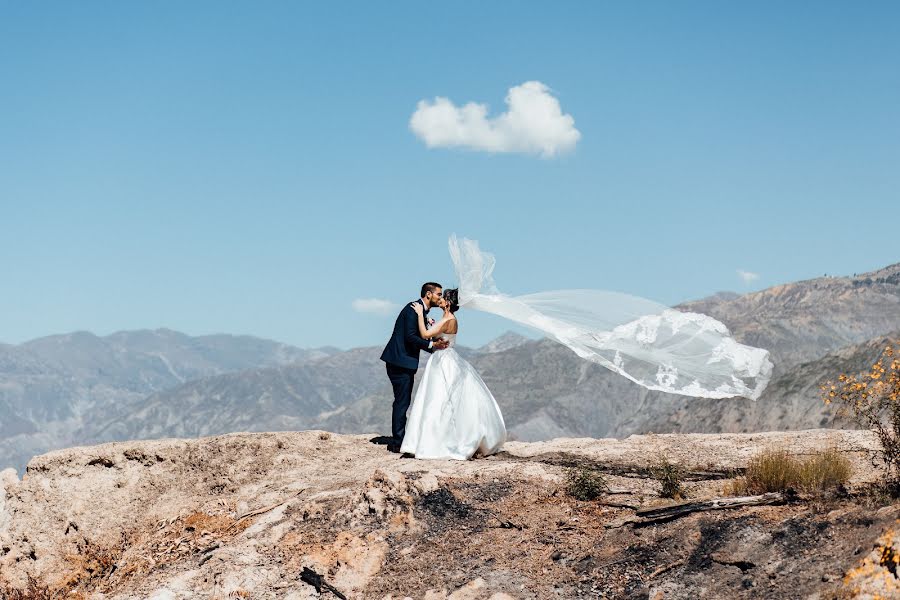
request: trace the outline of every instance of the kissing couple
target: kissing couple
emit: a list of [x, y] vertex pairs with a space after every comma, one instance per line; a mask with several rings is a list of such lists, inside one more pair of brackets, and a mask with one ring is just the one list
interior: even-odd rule
[[[428, 282], [422, 285], [419, 299], [404, 306], [397, 318], [390, 338], [381, 356], [393, 389], [392, 436], [388, 450], [423, 459], [443, 459], [466, 460], [477, 454], [488, 455], [497, 452], [506, 440], [506, 428], [499, 406], [478, 373], [454, 348], [459, 325], [456, 313], [459, 308], [458, 289], [443, 289], [440, 283]], [[418, 369], [420, 350], [432, 354], [427, 363], [414, 400], [412, 396], [414, 380]], [[439, 321], [426, 320], [427, 313], [434, 308], [444, 311]]]

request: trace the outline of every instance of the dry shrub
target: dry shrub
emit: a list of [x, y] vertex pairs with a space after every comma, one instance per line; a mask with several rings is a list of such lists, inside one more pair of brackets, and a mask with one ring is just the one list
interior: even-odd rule
[[77, 552], [66, 554], [66, 560], [72, 568], [59, 583], [57, 587], [61, 590], [66, 590], [70, 593], [95, 590], [114, 572], [128, 545], [128, 540], [126, 534], [122, 533], [116, 542], [109, 544], [101, 544], [86, 540], [78, 544]]
[[728, 492], [735, 495], [781, 491], [795, 487], [799, 478], [798, 473], [798, 461], [785, 450], [776, 449], [764, 451], [750, 460], [745, 475], [732, 482]]
[[133, 545], [133, 550], [124, 558], [112, 579], [117, 582], [143, 577], [153, 571], [199, 555], [213, 543], [224, 543], [240, 533], [252, 524], [252, 519], [237, 520], [226, 514], [211, 514], [201, 511], [196, 511], [189, 514], [161, 522], [156, 530], [142, 538]]
[[608, 486], [606, 481], [601, 473], [593, 469], [582, 467], [574, 467], [566, 469], [566, 490], [568, 494], [578, 500], [588, 501], [596, 499], [608, 491]]
[[125, 580], [143, 576], [154, 570], [201, 553], [213, 543], [227, 541], [250, 526], [252, 519], [237, 520], [226, 514], [213, 514], [197, 511], [184, 516], [161, 522], [156, 530], [148, 535], [138, 537], [135, 533], [121, 533], [116, 541], [106, 544], [85, 540], [77, 544], [75, 550], [64, 555], [69, 568], [52, 588], [30, 578], [25, 589], [14, 588], [0, 577], [0, 600], [79, 600], [98, 592], [104, 592]]
[[8, 581], [4, 581], [0, 582], [0, 600], [54, 600], [62, 595], [55, 592], [29, 575], [25, 587], [20, 589], [12, 586]]
[[764, 451], [750, 460], [744, 476], [737, 478], [726, 486], [726, 493], [732, 495], [760, 494], [770, 492], [782, 492], [790, 489], [811, 493], [818, 493], [837, 488], [847, 483], [852, 473], [851, 463], [837, 449], [828, 449], [801, 460], [782, 449], [772, 449]]
[[849, 481], [852, 474], [852, 467], [850, 461], [835, 448], [830, 448], [805, 459], [800, 466], [800, 490], [815, 492], [839, 488]]
[[822, 397], [826, 404], [836, 403], [839, 408], [839, 415], [852, 417], [857, 423], [873, 431], [879, 440], [880, 446], [879, 456], [888, 469], [888, 483], [894, 490], [900, 490], [900, 359], [896, 358], [894, 348], [888, 345], [868, 372], [857, 375], [840, 375], [837, 382], [830, 381], [821, 387]]
[[650, 475], [660, 483], [660, 487], [659, 496], [663, 498], [678, 499], [686, 498], [686, 491], [683, 486], [684, 470], [680, 464], [672, 463], [664, 456], [660, 456], [658, 462], [650, 468]]

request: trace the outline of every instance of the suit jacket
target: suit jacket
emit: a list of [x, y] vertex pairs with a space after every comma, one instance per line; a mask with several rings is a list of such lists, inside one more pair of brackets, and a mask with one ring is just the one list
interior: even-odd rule
[[[401, 311], [396, 320], [391, 338], [385, 347], [381, 356], [381, 360], [393, 365], [408, 369], [417, 370], [419, 363], [419, 353], [423, 350], [430, 353], [434, 351], [429, 346], [429, 341], [420, 336], [418, 326], [418, 317], [408, 302]], [[423, 304], [421, 300], [417, 300], [418, 304]]]

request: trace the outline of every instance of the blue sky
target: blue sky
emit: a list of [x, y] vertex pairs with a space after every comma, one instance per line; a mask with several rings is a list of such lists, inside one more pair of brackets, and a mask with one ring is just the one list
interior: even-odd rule
[[[415, 297], [423, 279], [454, 280], [445, 244], [450, 232], [477, 239], [497, 256], [496, 283], [512, 294], [563, 288], [597, 288], [628, 292], [671, 304], [723, 290], [748, 291], [803, 278], [868, 271], [900, 260], [895, 217], [886, 218], [900, 191], [900, 3], [784, 2], [480, 3], [13, 2], [0, 1], [0, 341], [13, 343], [52, 333], [167, 327], [193, 334], [220, 332], [254, 334], [302, 346], [383, 344], [394, 317], [355, 312], [353, 299], [380, 298], [397, 304]], [[507, 90], [528, 80], [546, 84], [581, 136], [574, 148], [555, 157], [427, 147], [408, 126], [419, 101], [445, 97], [457, 104], [487, 103], [492, 117], [504, 112]], [[461, 341], [476, 346], [508, 329], [500, 319], [461, 312]], [[759, 275], [745, 282], [738, 270]]]

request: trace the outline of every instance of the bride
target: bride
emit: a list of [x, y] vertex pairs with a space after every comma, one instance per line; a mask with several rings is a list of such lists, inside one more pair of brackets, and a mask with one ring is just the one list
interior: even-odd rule
[[417, 314], [419, 333], [425, 339], [442, 338], [450, 342], [446, 350], [434, 354], [428, 362], [410, 411], [401, 450], [422, 459], [444, 459], [467, 460], [476, 454], [487, 455], [497, 452], [506, 440], [506, 428], [501, 412], [493, 396], [475, 369], [454, 350], [458, 326], [455, 314], [459, 308], [458, 289], [446, 289], [436, 306], [444, 311], [441, 319], [429, 330], [426, 326], [422, 304], [416, 303], [411, 305]]

